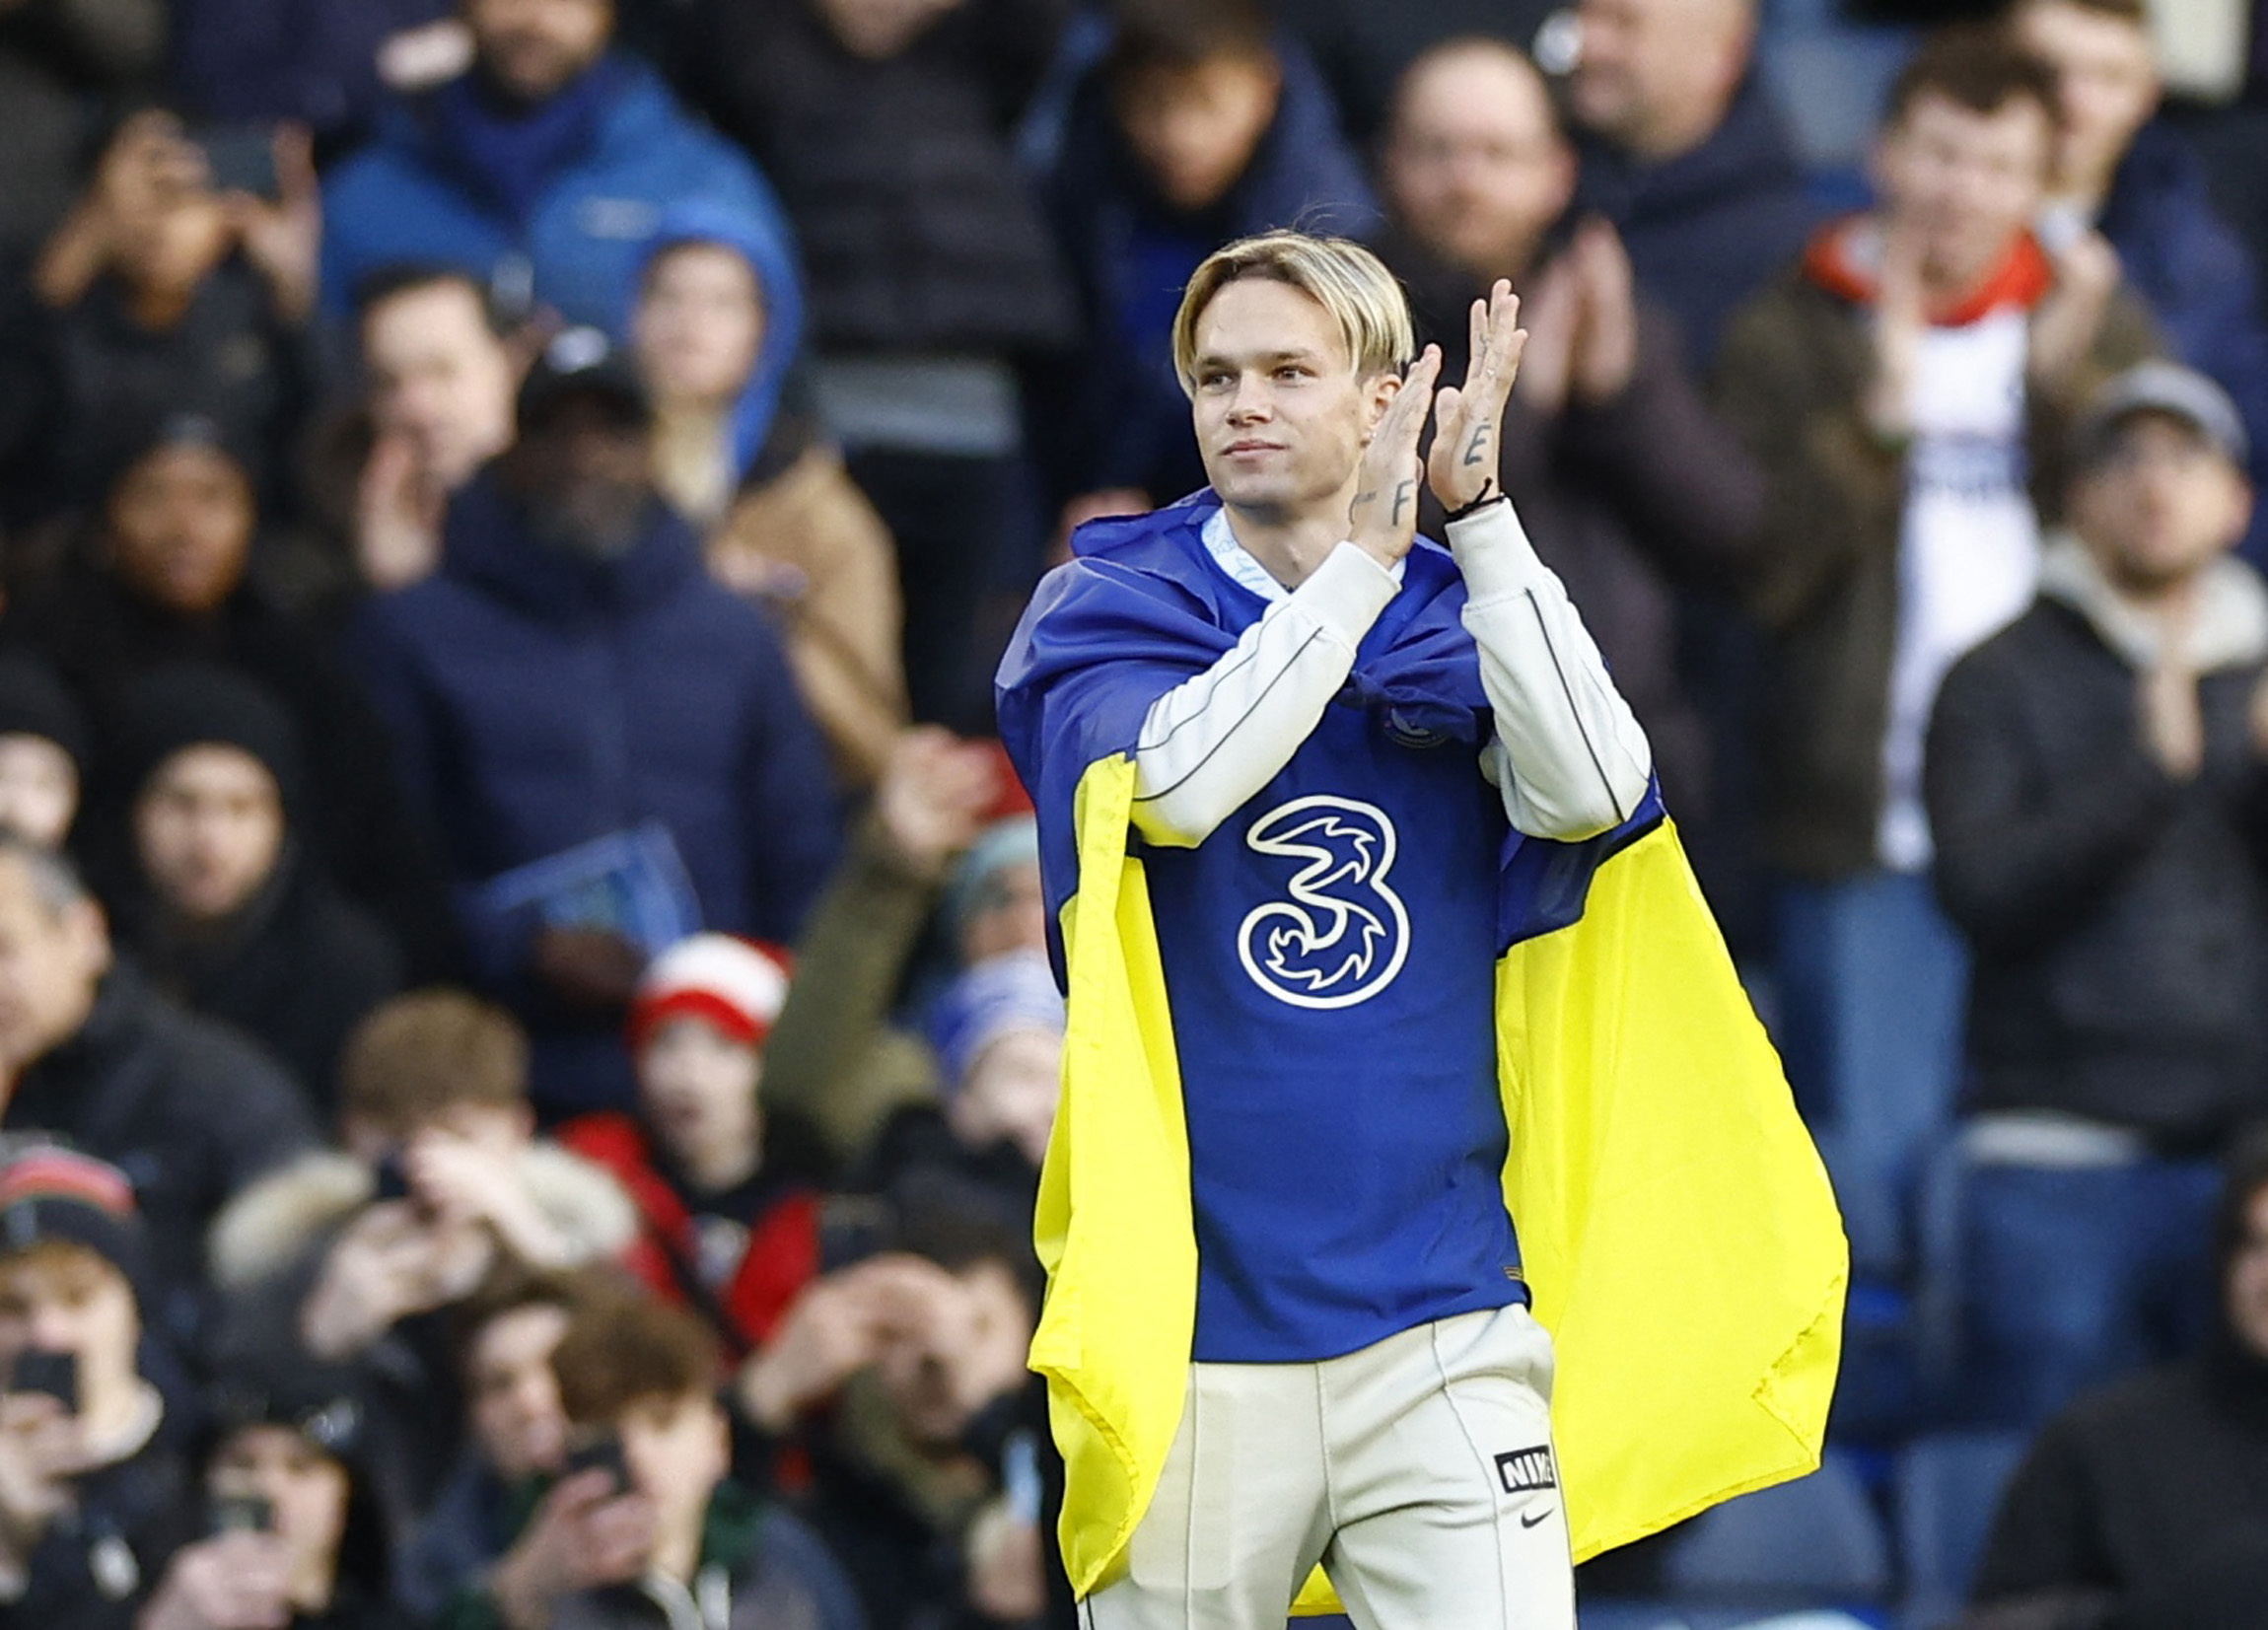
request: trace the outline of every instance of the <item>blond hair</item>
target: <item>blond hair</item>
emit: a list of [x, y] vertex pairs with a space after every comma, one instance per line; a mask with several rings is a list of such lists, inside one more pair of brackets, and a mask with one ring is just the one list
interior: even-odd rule
[[1195, 393], [1196, 327], [1204, 312], [1224, 287], [1253, 277], [1283, 283], [1310, 296], [1337, 322], [1356, 373], [1364, 377], [1407, 365], [1416, 352], [1413, 324], [1405, 295], [1395, 277], [1370, 249], [1350, 240], [1280, 230], [1234, 242], [1214, 252], [1195, 271], [1186, 288], [1171, 331], [1174, 368], [1185, 392]]

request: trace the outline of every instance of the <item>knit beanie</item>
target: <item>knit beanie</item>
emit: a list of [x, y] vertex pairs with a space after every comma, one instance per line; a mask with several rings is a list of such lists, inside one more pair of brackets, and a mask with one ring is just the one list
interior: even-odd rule
[[147, 1307], [147, 1241], [129, 1178], [114, 1166], [58, 1146], [33, 1146], [11, 1156], [0, 1168], [0, 1256], [18, 1255], [47, 1241], [69, 1242], [90, 1249], [117, 1268], [131, 1284], [138, 1302]]
[[53, 668], [43, 659], [21, 650], [0, 657], [0, 736], [25, 735], [52, 742], [72, 759], [83, 783], [89, 778], [91, 744], [85, 714]]
[[958, 1092], [971, 1068], [991, 1044], [1009, 1033], [1028, 1029], [1061, 1037], [1066, 1027], [1066, 1006], [1045, 957], [1031, 951], [1018, 951], [991, 957], [970, 967], [949, 986], [932, 1017], [932, 1040], [944, 1069], [946, 1092]]
[[663, 1022], [677, 1016], [699, 1017], [739, 1042], [761, 1048], [783, 1009], [791, 980], [786, 955], [723, 933], [701, 933], [677, 942], [654, 960], [641, 979], [633, 997], [628, 1024], [628, 1040], [633, 1053], [641, 1052]]

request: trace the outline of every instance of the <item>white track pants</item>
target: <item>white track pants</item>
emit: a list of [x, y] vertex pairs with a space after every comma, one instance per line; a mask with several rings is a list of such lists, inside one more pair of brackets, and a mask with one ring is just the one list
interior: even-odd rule
[[1192, 1364], [1187, 1403], [1156, 1496], [1132, 1539], [1126, 1572], [1081, 1603], [1087, 1630], [1283, 1630], [1287, 1605], [1314, 1563], [1323, 1563], [1359, 1630], [1573, 1630], [1575, 1609], [1568, 1530], [1550, 1437], [1551, 1342], [1524, 1307], [1508, 1307], [1418, 1326], [1349, 1355], [1313, 1364]]

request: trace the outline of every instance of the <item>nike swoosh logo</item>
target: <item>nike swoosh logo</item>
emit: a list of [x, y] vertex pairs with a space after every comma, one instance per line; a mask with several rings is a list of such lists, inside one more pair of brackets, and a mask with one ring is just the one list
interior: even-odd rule
[[1522, 1515], [1520, 1519], [1521, 1525], [1526, 1529], [1530, 1529], [1547, 1520], [1554, 1514], [1552, 1510], [1547, 1510], [1533, 1515]]

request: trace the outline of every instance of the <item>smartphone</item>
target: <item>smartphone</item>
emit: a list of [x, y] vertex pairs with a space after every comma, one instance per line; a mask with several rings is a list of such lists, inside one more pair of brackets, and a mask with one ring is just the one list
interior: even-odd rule
[[194, 138], [205, 153], [212, 190], [218, 193], [238, 191], [272, 200], [280, 197], [280, 183], [275, 163], [275, 130], [267, 125], [209, 127], [198, 132]]
[[376, 1167], [374, 1175], [375, 1199], [381, 1201], [393, 1201], [411, 1198], [412, 1191], [404, 1162], [398, 1150], [388, 1154]]
[[266, 1533], [275, 1530], [273, 1502], [265, 1496], [254, 1494], [214, 1495], [209, 1505], [207, 1528], [208, 1538], [238, 1532]]
[[57, 1398], [66, 1414], [77, 1414], [80, 1406], [79, 1358], [76, 1352], [62, 1351], [28, 1350], [17, 1355], [6, 1389], [13, 1393], [41, 1393]]
[[612, 1493], [618, 1495], [631, 1492], [632, 1483], [620, 1438], [610, 1432], [571, 1451], [566, 1459], [563, 1477], [571, 1477], [592, 1469], [603, 1469], [611, 1475], [613, 1487]]

